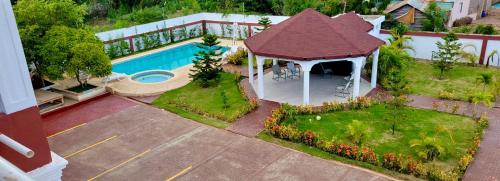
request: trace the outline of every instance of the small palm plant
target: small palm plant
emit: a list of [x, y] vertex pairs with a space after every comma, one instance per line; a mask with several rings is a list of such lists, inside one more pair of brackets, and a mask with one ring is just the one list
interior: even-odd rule
[[479, 77], [476, 80], [476, 81], [478, 84], [482, 84], [483, 86], [483, 92], [485, 91], [487, 86], [490, 86], [493, 82], [493, 74], [491, 73], [481, 73]]
[[368, 136], [368, 127], [363, 123], [357, 120], [353, 120], [347, 127], [347, 133], [348, 137], [353, 143], [358, 145], [360, 146], [367, 140]]
[[417, 155], [425, 161], [432, 161], [441, 155], [444, 155], [445, 150], [437, 140], [435, 137], [431, 137], [424, 135], [426, 134], [421, 134], [422, 139], [415, 139], [410, 141], [411, 148], [415, 148], [416, 152], [417, 150]]

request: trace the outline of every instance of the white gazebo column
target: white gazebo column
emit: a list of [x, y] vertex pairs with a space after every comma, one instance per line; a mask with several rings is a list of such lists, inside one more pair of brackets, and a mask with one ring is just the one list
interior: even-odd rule
[[256, 56], [257, 61], [258, 79], [258, 89], [257, 93], [259, 98], [262, 99], [264, 98], [264, 75], [263, 66], [265, 61], [264, 57], [258, 56]]
[[359, 95], [360, 89], [361, 71], [361, 67], [363, 59], [367, 58], [366, 57], [362, 57], [360, 58], [355, 59], [351, 62], [353, 63], [354, 73], [353, 88], [353, 92], [352, 96], [353, 98], [357, 98]]
[[253, 54], [249, 49], [248, 51], [248, 76], [249, 82], [252, 86], [253, 84], [254, 80], [254, 76], [253, 59]]
[[303, 105], [308, 105], [310, 102], [310, 71], [314, 64], [313, 62], [306, 62], [302, 63], [299, 63], [302, 69], [303, 73]]
[[278, 63], [278, 59], [273, 59], [273, 65], [277, 65]]
[[371, 81], [371, 87], [374, 88], [376, 87], [377, 81], [377, 77], [378, 65], [379, 53], [379, 49], [378, 49], [372, 54], [373, 58], [372, 64]]

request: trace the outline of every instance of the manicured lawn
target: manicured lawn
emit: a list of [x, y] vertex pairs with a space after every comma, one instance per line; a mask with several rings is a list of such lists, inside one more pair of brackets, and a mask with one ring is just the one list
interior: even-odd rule
[[[222, 73], [220, 81], [218, 84], [205, 88], [200, 87], [198, 83], [192, 82], [181, 88], [166, 92], [153, 102], [155, 106], [174, 112], [185, 117], [218, 127], [227, 127], [228, 123], [233, 121], [244, 114], [249, 111], [251, 107], [249, 102], [239, 90], [238, 85], [237, 76], [229, 73]], [[229, 107], [224, 108], [222, 92], [225, 92], [225, 96], [227, 97], [227, 103]]]
[[497, 79], [500, 79], [500, 69], [496, 68], [474, 67], [462, 64], [456, 64], [457, 66], [446, 74], [446, 79], [442, 80], [437, 79], [437, 75], [438, 71], [428, 62], [424, 61], [419, 61], [410, 64], [408, 74], [410, 93], [415, 94], [436, 97], [438, 97], [440, 91], [444, 91], [453, 92], [455, 99], [466, 101], [471, 92], [482, 91], [482, 86], [476, 84], [476, 79], [484, 72], [492, 72]]
[[[346, 134], [347, 126], [354, 120], [359, 120], [368, 126], [368, 140], [366, 144], [376, 152], [380, 156], [387, 152], [399, 153], [417, 158], [417, 153], [410, 145], [410, 141], [414, 139], [420, 139], [422, 134], [438, 139], [441, 144], [445, 149], [445, 153], [436, 163], [442, 165], [452, 167], [456, 165], [459, 158], [465, 154], [467, 149], [472, 142], [476, 125], [474, 121], [470, 118], [427, 110], [408, 108], [402, 112], [407, 116], [407, 120], [398, 122], [396, 134], [392, 136], [391, 127], [393, 122], [385, 120], [390, 116], [388, 111], [383, 104], [373, 106], [364, 110], [347, 111], [328, 113], [321, 115], [322, 119], [318, 121], [315, 119], [316, 115], [300, 115], [294, 120], [289, 119], [284, 121], [283, 124], [294, 124], [300, 131], [311, 130], [318, 134], [320, 140], [335, 140], [341, 143], [351, 143]], [[449, 130], [440, 132], [438, 126], [445, 128], [440, 130]]]

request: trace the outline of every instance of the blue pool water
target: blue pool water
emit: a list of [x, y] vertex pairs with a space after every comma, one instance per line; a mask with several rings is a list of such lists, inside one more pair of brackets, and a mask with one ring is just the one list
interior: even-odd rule
[[498, 9], [500, 9], [500, 3], [496, 3], [498, 4], [494, 4], [493, 7], [493, 8]]
[[[112, 68], [113, 72], [122, 73], [129, 75], [139, 72], [150, 70], [172, 70], [192, 63], [193, 60], [195, 60], [195, 53], [199, 52], [202, 49], [198, 47], [197, 48], [196, 43], [191, 43], [184, 45], [162, 51], [155, 53], [132, 59], [124, 62], [113, 64]], [[223, 52], [227, 51], [230, 48], [224, 47], [220, 49]]]

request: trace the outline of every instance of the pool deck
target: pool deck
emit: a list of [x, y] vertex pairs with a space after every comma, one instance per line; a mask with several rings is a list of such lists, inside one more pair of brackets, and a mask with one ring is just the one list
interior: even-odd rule
[[[125, 96], [132, 96], [137, 97], [158, 95], [164, 92], [178, 88], [187, 84], [192, 80], [189, 77], [190, 69], [194, 65], [191, 64], [169, 71], [175, 74], [175, 76], [168, 80], [163, 82], [157, 83], [150, 83], [146, 84], [137, 82], [132, 80], [128, 77], [122, 80], [117, 81], [106, 85], [107, 90], [114, 94]], [[113, 60], [112, 61], [113, 64], [129, 60], [135, 58], [159, 52], [164, 50], [173, 48], [194, 42], [202, 42], [202, 38], [193, 39], [177, 43], [171, 45], [156, 49]], [[221, 46], [225, 46], [229, 47], [233, 46], [232, 40], [228, 39], [219, 39]], [[241, 47], [245, 47], [242, 41], [236, 41], [236, 45]]]

